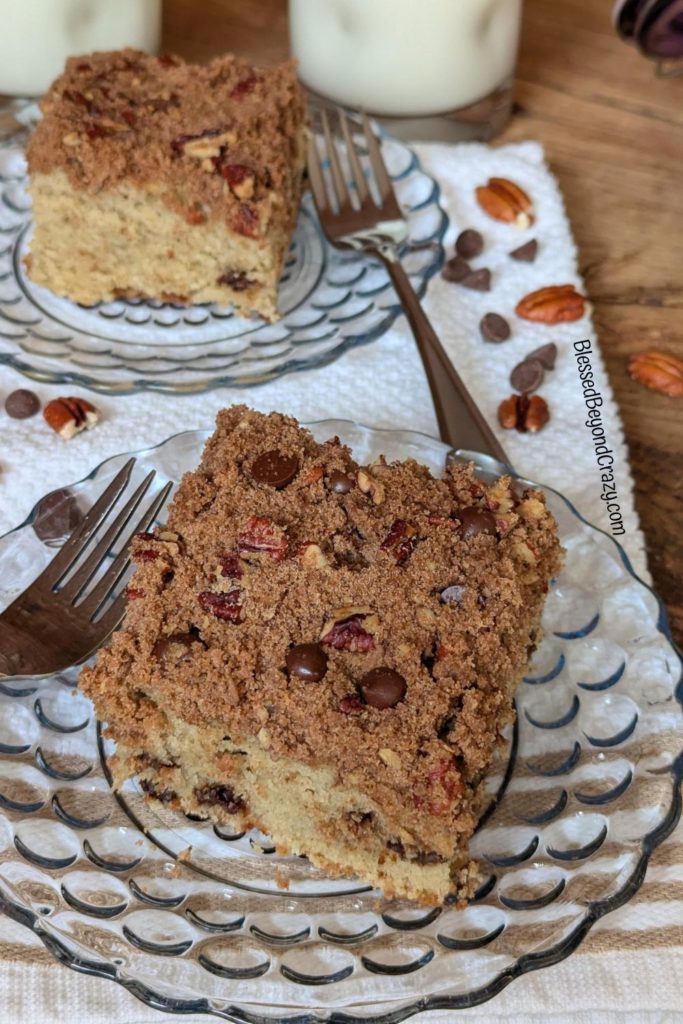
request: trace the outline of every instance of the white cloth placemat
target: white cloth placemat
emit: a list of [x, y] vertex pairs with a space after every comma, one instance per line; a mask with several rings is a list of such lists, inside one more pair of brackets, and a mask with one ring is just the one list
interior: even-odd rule
[[[449, 250], [461, 228], [476, 227], [487, 241], [484, 253], [474, 263], [492, 269], [493, 281], [490, 293], [474, 292], [436, 278], [430, 285], [425, 307], [475, 399], [493, 423], [499, 401], [510, 394], [509, 371], [526, 353], [550, 340], [560, 349], [556, 370], [547, 373], [541, 392], [551, 406], [552, 420], [538, 436], [500, 430], [500, 437], [517, 471], [562, 490], [586, 518], [608, 530], [608, 519], [572, 346], [575, 341], [591, 339], [595, 388], [603, 395], [602, 425], [614, 458], [618, 497], [626, 533], [620, 539], [640, 576], [648, 579], [641, 533], [633, 507], [632, 482], [619, 418], [589, 317], [553, 328], [527, 323], [513, 316], [516, 303], [525, 293], [550, 284], [574, 283], [581, 289], [574, 244], [557, 184], [544, 163], [541, 146], [531, 142], [494, 148], [478, 145], [417, 147], [425, 167], [439, 180], [452, 224], [446, 239]], [[426, 380], [406, 323], [402, 318], [379, 341], [351, 351], [328, 367], [291, 375], [255, 389], [215, 391], [190, 398], [145, 394], [115, 398], [94, 396], [103, 420], [94, 430], [67, 443], [54, 435], [40, 419], [17, 421], [3, 417], [4, 443], [0, 452], [1, 476], [0, 533], [19, 523], [47, 490], [78, 480], [109, 455], [152, 445], [183, 429], [211, 427], [217, 409], [240, 400], [264, 410], [277, 408], [305, 420], [342, 416], [379, 427], [405, 427], [436, 434], [436, 425]], [[492, 1002], [465, 1011], [424, 1014], [410, 1019], [425, 1024], [470, 1020], [498, 1024], [674, 1024], [683, 1021], [679, 980], [683, 964], [683, 833], [681, 828], [654, 857], [644, 888], [636, 899], [598, 923], [586, 942], [568, 961], [516, 980]], [[118, 1024], [179, 1019], [150, 1009], [110, 982], [78, 975], [57, 964], [28, 930], [0, 917], [0, 1020], [13, 1024]], [[537, 209], [537, 223], [527, 233], [489, 220], [474, 202], [474, 188], [494, 175], [512, 178], [529, 192]], [[488, 310], [502, 313], [513, 326], [512, 340], [500, 345], [487, 344], [480, 340], [477, 323]], [[12, 371], [0, 367], [0, 401], [15, 387], [32, 387], [44, 402], [60, 394], [92, 394], [72, 388], [33, 385]], [[538, 259], [530, 265], [509, 260], [508, 252], [532, 236], [539, 240]], [[191, 1014], [186, 1021], [216, 1019]]]

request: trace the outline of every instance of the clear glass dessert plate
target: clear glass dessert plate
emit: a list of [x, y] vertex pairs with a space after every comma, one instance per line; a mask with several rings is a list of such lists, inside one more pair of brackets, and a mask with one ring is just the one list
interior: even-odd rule
[[[25, 139], [38, 109], [20, 105], [14, 113], [27, 128], [0, 138], [0, 361], [41, 382], [78, 384], [102, 393], [121, 394], [144, 390], [190, 394], [221, 386], [249, 386], [271, 380], [285, 373], [325, 364], [355, 345], [370, 342], [384, 333], [402, 311], [383, 266], [361, 254], [334, 249], [324, 238], [310, 194], [304, 196], [280, 284], [279, 297], [280, 320], [276, 324], [240, 317], [231, 309], [208, 304], [186, 307], [162, 302], [116, 301], [85, 308], [33, 284], [22, 264], [30, 243], [31, 221], [24, 154]], [[439, 205], [439, 185], [423, 171], [414, 152], [407, 145], [382, 134], [382, 150], [410, 230], [401, 260], [419, 296], [443, 261], [442, 241], [448, 219]], [[369, 175], [369, 161], [363, 156], [363, 164]]]
[[[472, 844], [482, 868], [482, 886], [466, 910], [447, 905], [431, 910], [384, 898], [355, 880], [331, 880], [302, 858], [278, 856], [266, 835], [237, 833], [145, 804], [135, 781], [114, 797], [103, 761], [103, 744], [91, 704], [76, 690], [77, 669], [46, 680], [0, 679], [0, 908], [36, 933], [55, 956], [71, 968], [116, 980], [145, 1002], [168, 1011], [206, 1013], [231, 1021], [341, 1024], [357, 1020], [395, 1024], [424, 1009], [470, 1006], [486, 1000], [523, 972], [556, 962], [574, 951], [597, 918], [628, 901], [641, 885], [651, 851], [673, 830], [680, 813], [683, 736], [681, 662], [671, 642], [662, 605], [649, 588], [635, 576], [622, 549], [608, 536], [585, 522], [560, 494], [546, 490], [567, 553], [565, 569], [551, 588], [544, 615], [545, 637], [517, 694], [518, 720], [508, 755], [489, 780], [492, 800]], [[335, 419], [310, 425], [319, 441], [337, 433], [360, 459], [413, 457], [440, 473], [450, 450], [443, 443], [410, 431], [381, 431]], [[0, 607], [23, 589], [55, 553], [33, 531], [38, 506], [26, 522], [0, 540]], [[196, 466], [207, 432], [186, 432], [137, 455], [136, 478], [156, 469], [156, 488]], [[61, 495], [87, 508], [127, 456], [111, 458]], [[482, 476], [491, 473], [491, 460], [480, 458]]]

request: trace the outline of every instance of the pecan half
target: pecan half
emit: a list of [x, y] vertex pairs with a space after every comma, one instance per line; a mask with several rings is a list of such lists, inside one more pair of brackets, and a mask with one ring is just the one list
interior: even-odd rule
[[632, 378], [647, 387], [671, 397], [683, 397], [683, 360], [671, 354], [651, 350], [631, 356], [628, 363], [628, 372]]
[[493, 177], [489, 179], [486, 185], [478, 187], [475, 191], [477, 200], [482, 209], [491, 217], [496, 220], [513, 224], [522, 229], [528, 228], [534, 221], [533, 203], [524, 190], [514, 183], [504, 178]]
[[545, 400], [539, 395], [529, 396], [525, 393], [521, 395], [512, 395], [500, 403], [498, 411], [499, 424], [505, 429], [516, 429], [520, 432], [537, 432], [545, 426], [550, 418], [549, 408]]
[[48, 425], [65, 440], [69, 440], [81, 431], [89, 429], [95, 426], [99, 419], [97, 411], [91, 403], [81, 397], [59, 397], [48, 402], [43, 411], [43, 416]]
[[516, 314], [521, 318], [531, 321], [553, 325], [563, 322], [568, 322], [580, 319], [586, 313], [586, 300], [571, 284], [550, 286], [539, 289], [523, 297], [518, 303], [515, 309]]

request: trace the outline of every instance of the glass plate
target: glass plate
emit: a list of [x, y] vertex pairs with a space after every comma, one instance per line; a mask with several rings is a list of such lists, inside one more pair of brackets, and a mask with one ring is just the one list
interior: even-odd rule
[[[671, 643], [662, 606], [649, 588], [636, 578], [623, 551], [610, 537], [586, 523], [560, 494], [546, 490], [567, 552], [566, 567], [551, 589], [544, 615], [545, 638], [517, 695], [518, 720], [508, 764], [500, 764], [489, 780], [493, 799], [472, 845], [482, 865], [483, 882], [475, 898], [464, 911], [449, 905], [427, 911], [407, 902], [389, 901], [354, 880], [331, 880], [301, 858], [278, 856], [266, 835], [237, 833], [170, 811], [149, 809], [133, 781], [116, 798], [110, 790], [93, 708], [76, 689], [77, 669], [46, 680], [4, 679], [0, 684], [0, 908], [36, 933], [59, 960], [76, 969], [116, 980], [148, 1004], [170, 1011], [206, 1013], [240, 1022], [400, 1022], [422, 1009], [470, 1006], [490, 998], [517, 975], [567, 957], [599, 917], [630, 899], [641, 885], [650, 853], [676, 825], [680, 811], [679, 785], [682, 768], [680, 660]], [[450, 449], [443, 443], [413, 432], [379, 431], [336, 419], [310, 425], [319, 441], [337, 433], [361, 460], [413, 457], [440, 473]], [[0, 541], [2, 607], [55, 555], [32, 530], [36, 512]], [[157, 489], [197, 464], [207, 432], [186, 432], [137, 455], [136, 479], [155, 468]], [[62, 496], [87, 507], [124, 462], [124, 454], [106, 461]], [[482, 456], [480, 470], [486, 477], [491, 463]]]
[[[75, 383], [103, 393], [120, 394], [144, 390], [185, 393], [199, 392], [221, 386], [245, 386], [263, 383], [285, 373], [327, 363], [354, 345], [370, 342], [384, 333], [402, 311], [383, 266], [358, 253], [335, 250], [324, 238], [310, 194], [305, 194], [280, 283], [279, 306], [283, 318], [276, 324], [240, 317], [229, 307], [206, 304], [187, 307], [162, 302], [116, 301], [85, 308], [34, 284], [26, 275], [22, 260], [28, 250], [31, 222], [23, 148], [27, 134], [25, 130], [0, 138], [0, 361], [43, 383]], [[429, 280], [441, 266], [447, 217], [439, 205], [439, 186], [422, 169], [414, 152], [405, 144], [382, 134], [382, 151], [408, 224], [408, 240], [401, 259], [418, 295], [423, 296]], [[13, 115], [29, 128], [37, 114], [36, 107], [17, 105]], [[362, 164], [369, 174], [369, 159], [364, 154]]]

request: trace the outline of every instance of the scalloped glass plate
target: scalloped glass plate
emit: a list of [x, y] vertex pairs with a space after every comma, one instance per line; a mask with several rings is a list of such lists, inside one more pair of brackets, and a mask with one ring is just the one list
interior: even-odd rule
[[[150, 1005], [176, 1012], [204, 1012], [239, 1022], [402, 1022], [421, 1009], [470, 1006], [489, 998], [526, 970], [556, 962], [571, 953], [599, 917], [630, 899], [642, 883], [649, 855], [679, 820], [682, 764], [681, 662], [670, 640], [663, 608], [651, 590], [635, 576], [622, 549], [605, 534], [585, 522], [559, 493], [545, 489], [567, 551], [566, 567], [551, 589], [544, 614], [545, 637], [517, 694], [518, 718], [507, 761], [489, 779], [492, 800], [472, 844], [483, 870], [483, 884], [466, 910], [447, 905], [429, 911], [406, 902], [388, 901], [355, 880], [331, 880], [302, 858], [279, 856], [261, 833], [236, 834], [168, 810], [150, 810], [133, 781], [115, 798], [110, 789], [98, 729], [90, 703], [76, 689], [77, 669], [46, 680], [0, 680], [0, 908], [31, 929], [60, 960], [73, 968], [113, 979]], [[443, 443], [413, 432], [379, 431], [337, 419], [310, 425], [318, 440], [338, 433], [360, 459], [413, 457], [440, 473], [450, 450]], [[24, 524], [0, 540], [2, 607], [55, 555], [32, 528], [38, 506]], [[186, 432], [138, 454], [135, 479], [155, 469], [157, 489], [197, 464], [207, 432]], [[124, 454], [108, 460], [61, 495], [87, 507], [121, 466]], [[480, 457], [481, 475], [491, 475], [491, 461]]]
[[[0, 361], [41, 382], [78, 384], [102, 393], [121, 394], [144, 390], [185, 393], [199, 392], [221, 386], [249, 386], [269, 381], [285, 373], [327, 363], [354, 345], [367, 343], [385, 333], [401, 311], [383, 265], [358, 253], [337, 251], [324, 238], [310, 194], [303, 197], [296, 229], [285, 263], [279, 289], [280, 320], [276, 324], [240, 317], [231, 308], [207, 304], [185, 307], [162, 302], [116, 301], [85, 308], [34, 284], [26, 275], [23, 261], [29, 246], [31, 219], [23, 150], [26, 130], [0, 139]], [[382, 151], [408, 223], [408, 237], [401, 259], [419, 296], [443, 261], [442, 241], [448, 219], [439, 205], [439, 185], [423, 171], [413, 150], [382, 132]], [[35, 118], [36, 108], [17, 106], [16, 117], [29, 127]], [[369, 159], [363, 154], [362, 164], [369, 175]]]

